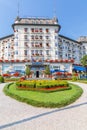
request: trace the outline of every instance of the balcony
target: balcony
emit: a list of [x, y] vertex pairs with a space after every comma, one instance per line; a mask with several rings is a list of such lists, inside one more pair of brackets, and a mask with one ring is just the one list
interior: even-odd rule
[[41, 54], [31, 54], [32, 57], [43, 57], [45, 55]]
[[38, 44], [39, 45], [32, 45], [31, 48], [35, 48], [39, 49], [44, 48], [42, 45]]

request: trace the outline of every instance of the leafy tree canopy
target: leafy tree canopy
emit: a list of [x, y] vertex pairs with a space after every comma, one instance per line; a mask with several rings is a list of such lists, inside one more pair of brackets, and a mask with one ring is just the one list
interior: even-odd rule
[[83, 56], [82, 60], [81, 58], [81, 63], [83, 66], [87, 66], [87, 55], [86, 55], [84, 56]]
[[50, 70], [49, 66], [46, 66], [45, 70], [45, 74], [51, 75], [50, 74]]
[[30, 67], [28, 66], [26, 66], [25, 73], [28, 77], [30, 74]]

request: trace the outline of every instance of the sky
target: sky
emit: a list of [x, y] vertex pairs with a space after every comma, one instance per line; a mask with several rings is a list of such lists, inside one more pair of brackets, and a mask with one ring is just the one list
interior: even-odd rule
[[87, 36], [87, 0], [0, 0], [0, 38], [8, 35], [13, 34], [12, 24], [14, 23], [16, 16], [17, 18], [18, 12], [18, 2], [19, 4], [19, 16], [22, 17], [40, 17], [53, 18], [56, 14], [56, 16], [58, 19], [60, 26], [61, 24], [61, 29], [59, 33], [60, 34], [75, 40], [79, 38], [77, 37], [83, 36]]

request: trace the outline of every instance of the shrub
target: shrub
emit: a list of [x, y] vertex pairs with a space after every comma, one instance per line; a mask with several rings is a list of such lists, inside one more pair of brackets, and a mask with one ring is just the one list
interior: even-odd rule
[[0, 76], [0, 82], [3, 83], [4, 83], [4, 77], [2, 76]]
[[19, 87], [23, 87], [36, 88], [48, 88], [59, 87], [63, 87], [61, 86], [65, 87], [68, 87], [68, 82], [64, 81], [52, 80], [51, 81], [47, 80], [40, 80], [34, 81], [36, 80], [27, 81], [29, 80], [23, 80], [25, 81], [20, 81], [16, 82], [16, 85]]
[[72, 81], [77, 81], [77, 77], [75, 76], [73, 76], [72, 79]]

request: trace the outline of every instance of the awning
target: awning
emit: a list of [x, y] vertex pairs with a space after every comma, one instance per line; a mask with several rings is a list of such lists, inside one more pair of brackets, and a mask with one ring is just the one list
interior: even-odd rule
[[51, 70], [51, 73], [60, 72], [67, 72], [63, 70], [59, 70], [55, 69], [56, 70]]
[[86, 68], [82, 66], [78, 66], [74, 65], [73, 68], [73, 70], [78, 71], [86, 71]]

